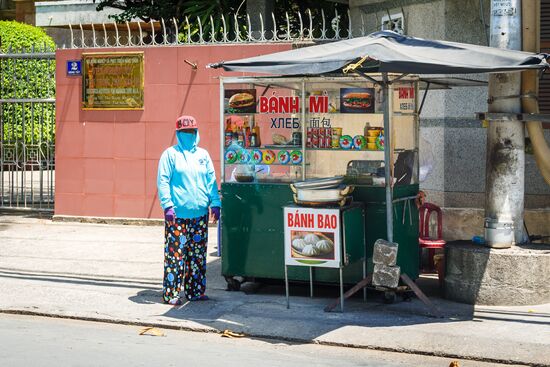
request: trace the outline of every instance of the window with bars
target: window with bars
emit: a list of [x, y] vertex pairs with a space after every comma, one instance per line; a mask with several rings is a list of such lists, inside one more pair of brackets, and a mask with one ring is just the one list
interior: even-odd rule
[[390, 30], [402, 35], [405, 33], [404, 26], [404, 18], [403, 13], [397, 13], [395, 14], [389, 14], [382, 17], [381, 22], [381, 30]]
[[[550, 1], [546, 1], [542, 0], [541, 3], [540, 26], [540, 44], [541, 52], [550, 53]], [[539, 108], [541, 113], [550, 114], [550, 71], [547, 70], [539, 84]]]

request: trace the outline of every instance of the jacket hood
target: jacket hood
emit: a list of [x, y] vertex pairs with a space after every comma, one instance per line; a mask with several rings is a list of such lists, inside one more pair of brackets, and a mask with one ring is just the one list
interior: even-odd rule
[[183, 131], [177, 131], [176, 134], [177, 139], [179, 148], [185, 151], [194, 151], [196, 148], [200, 140], [200, 136], [198, 130], [196, 130], [196, 134], [190, 134]]

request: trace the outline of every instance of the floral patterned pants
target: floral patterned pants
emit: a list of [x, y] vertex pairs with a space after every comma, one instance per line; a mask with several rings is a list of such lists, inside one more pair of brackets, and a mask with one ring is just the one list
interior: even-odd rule
[[183, 281], [183, 289], [185, 296], [188, 300], [194, 300], [205, 294], [206, 284], [206, 255], [208, 235], [208, 216], [204, 216], [191, 219], [186, 219], [176, 218], [175, 222], [165, 222], [165, 241], [164, 264], [163, 298], [166, 303], [172, 299], [180, 297], [180, 294]]

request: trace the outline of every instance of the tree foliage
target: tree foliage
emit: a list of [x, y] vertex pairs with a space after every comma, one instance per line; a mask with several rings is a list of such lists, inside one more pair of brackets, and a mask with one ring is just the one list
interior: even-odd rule
[[[222, 31], [222, 26], [221, 16], [224, 15], [229, 33], [234, 32], [234, 15], [236, 15], [242, 30], [246, 30], [246, 0], [93, 0], [98, 3], [97, 10], [100, 11], [108, 7], [123, 10], [120, 14], [109, 16], [118, 22], [128, 21], [135, 18], [140, 18], [145, 22], [176, 19], [180, 25], [179, 32], [185, 37], [188, 31], [193, 34], [197, 32], [197, 19], [200, 19], [204, 34], [211, 34], [210, 18], [212, 17], [214, 24], [214, 34], [219, 35]], [[347, 24], [348, 19], [347, 11], [348, 7], [345, 5], [325, 0], [272, 0], [274, 4], [274, 14], [277, 25], [280, 31], [286, 31], [287, 24], [286, 13], [288, 13], [291, 29], [297, 29], [299, 25], [298, 11], [302, 14], [305, 27], [307, 24], [306, 11], [309, 9], [315, 19], [319, 20], [323, 9], [327, 20], [327, 26], [330, 30], [330, 22], [338, 11], [340, 23]], [[186, 16], [193, 23], [190, 30], [186, 29], [185, 20]], [[257, 16], [251, 13], [251, 17]]]
[[[55, 97], [55, 60], [7, 58], [9, 59], [0, 59], [0, 99], [20, 99], [51, 98]], [[9, 102], [1, 104], [2, 135], [4, 144], [11, 144], [22, 143], [38, 145], [43, 142], [49, 143], [54, 141], [55, 127], [55, 105], [51, 103], [35, 103]], [[55, 50], [55, 42], [42, 29], [13, 21], [0, 21], [0, 35], [1, 39], [0, 52], [5, 53], [26, 53], [47, 51], [51, 52]]]

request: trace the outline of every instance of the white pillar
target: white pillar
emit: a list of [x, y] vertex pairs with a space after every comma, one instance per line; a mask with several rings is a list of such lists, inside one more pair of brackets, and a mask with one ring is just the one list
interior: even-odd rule
[[[500, 223], [512, 222], [514, 227], [514, 239], [510, 241], [492, 241], [488, 238], [488, 247], [507, 248], [517, 243], [523, 243], [527, 241], [523, 223], [524, 201], [524, 182], [525, 162], [524, 143], [525, 135], [523, 122], [515, 121], [491, 121], [487, 131], [486, 193], [485, 216]], [[509, 49], [521, 50], [521, 0], [492, 0], [491, 7], [491, 29], [490, 46]], [[514, 73], [499, 73], [491, 74], [489, 78], [489, 102], [488, 111], [495, 113], [521, 113], [521, 101], [519, 96], [521, 92], [521, 75], [518, 71]]]

